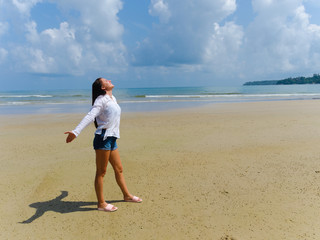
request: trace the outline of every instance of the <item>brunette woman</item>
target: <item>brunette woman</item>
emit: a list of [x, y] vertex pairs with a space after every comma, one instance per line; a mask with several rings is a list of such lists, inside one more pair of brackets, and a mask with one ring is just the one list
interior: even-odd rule
[[121, 162], [116, 140], [121, 137], [119, 132], [121, 109], [112, 93], [114, 86], [111, 81], [103, 78], [97, 78], [92, 86], [92, 107], [88, 114], [86, 115], [75, 129], [64, 133], [68, 135], [65, 141], [68, 143], [74, 140], [79, 135], [81, 131], [91, 123], [94, 122], [96, 127], [95, 136], [93, 143], [96, 155], [96, 166], [95, 187], [98, 203], [98, 210], [102, 211], [111, 212], [115, 211], [119, 208], [105, 202], [103, 191], [103, 179], [106, 172], [108, 162], [110, 162], [114, 170], [116, 180], [123, 194], [124, 201], [138, 203], [143, 202], [141, 198], [131, 195], [128, 190], [123, 174], [123, 167]]

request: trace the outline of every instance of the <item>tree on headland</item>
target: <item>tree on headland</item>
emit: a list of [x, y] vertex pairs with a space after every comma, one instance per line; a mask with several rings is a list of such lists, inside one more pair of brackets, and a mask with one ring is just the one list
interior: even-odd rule
[[280, 80], [273, 80], [257, 81], [247, 82], [243, 84], [247, 86], [254, 85], [282, 85], [301, 84], [320, 84], [320, 74], [313, 74], [313, 76], [311, 77], [298, 77], [292, 78], [292, 77]]

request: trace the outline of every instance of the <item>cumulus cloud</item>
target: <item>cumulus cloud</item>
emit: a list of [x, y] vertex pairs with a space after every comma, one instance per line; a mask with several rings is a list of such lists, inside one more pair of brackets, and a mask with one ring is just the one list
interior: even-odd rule
[[[143, 40], [138, 42], [137, 47], [129, 50], [132, 67], [148, 76], [152, 75], [148, 71], [154, 72], [158, 69], [159, 73], [177, 76], [184, 73], [206, 72], [211, 76], [223, 76], [227, 77], [242, 76], [246, 78], [266, 78], [284, 73], [285, 75], [298, 73], [300, 74], [317, 72], [320, 67], [320, 26], [310, 23], [310, 16], [304, 6], [307, 3], [314, 6], [320, 4], [315, 0], [252, 0], [253, 17], [248, 25], [241, 26], [237, 18], [237, 5], [242, 1], [230, 0], [150, 0], [149, 9], [144, 10], [154, 17], [151, 30], [145, 31], [146, 35]], [[123, 43], [124, 27], [118, 18], [118, 14], [124, 6], [121, 0], [93, 0], [89, 3], [85, 0], [14, 0], [8, 1], [0, 0], [0, 40], [18, 35], [17, 41], [5, 42], [0, 47], [0, 63], [3, 67], [10, 60], [15, 71], [51, 74], [49, 73], [78, 75], [88, 71], [101, 71], [119, 73], [128, 66], [127, 48]], [[39, 30], [40, 23], [30, 15], [35, 6], [46, 3], [55, 4], [63, 20], [54, 26]]]
[[203, 57], [203, 65], [207, 68], [209, 68], [218, 74], [224, 74], [227, 72], [236, 72], [240, 70], [242, 66], [241, 59], [239, 59], [239, 55], [243, 44], [243, 36], [244, 38], [243, 28], [233, 22], [227, 22], [225, 25], [221, 26], [217, 23], [214, 24], [214, 31], [210, 37], [208, 43], [205, 48], [205, 51]]
[[153, 66], [176, 67], [185, 70], [211, 72], [213, 76], [221, 76], [232, 77], [241, 76], [245, 78], [266, 78], [270, 76], [278, 76], [282, 74], [306, 74], [319, 71], [320, 63], [320, 26], [310, 23], [310, 16], [306, 11], [303, 0], [252, 0], [252, 6], [255, 16], [248, 26], [241, 26], [229, 17], [237, 11], [236, 1], [232, 0], [223, 1], [219, 0], [187, 0], [182, 2], [171, 0], [152, 0], [148, 10], [151, 15], [159, 17], [159, 23], [153, 25], [152, 33], [139, 43], [133, 54], [133, 64], [137, 66]]
[[[86, 0], [59, 0], [55, 1], [47, 0], [12, 0], [12, 2], [1, 2], [1, 6], [11, 10], [11, 14], [19, 17], [14, 19], [15, 25], [15, 31], [20, 31], [22, 36], [25, 38], [25, 42], [11, 44], [10, 48], [4, 49], [0, 52], [0, 60], [8, 55], [15, 64], [13, 65], [16, 71], [51, 74], [66, 74], [79, 75], [83, 74], [87, 71], [92, 71], [117, 72], [127, 66], [126, 59], [126, 49], [122, 42], [123, 26], [119, 23], [117, 15], [122, 8], [122, 4], [121, 0], [92, 0], [89, 5]], [[32, 8], [39, 4], [45, 4], [50, 2], [57, 5], [66, 20], [60, 23], [58, 28], [49, 28], [39, 32], [37, 27], [37, 23], [30, 15]], [[5, 33], [8, 28], [8, 24], [0, 22], [0, 36]]]
[[69, 24], [66, 22], [62, 22], [60, 25], [60, 29], [48, 29], [44, 30], [41, 34], [46, 37], [47, 35], [48, 39], [48, 43], [52, 45], [60, 45], [66, 43], [71, 42], [75, 40], [75, 30], [71, 28], [69, 28]]
[[151, 0], [151, 4], [149, 10], [149, 14], [153, 16], [157, 16], [159, 17], [161, 22], [166, 23], [167, 23], [171, 15], [171, 14], [169, 10], [168, 3], [163, 1], [164, 0]]
[[8, 30], [8, 26], [9, 26], [7, 22], [0, 22], [0, 37], [5, 34], [6, 34]]
[[[160, 24], [154, 25], [153, 32], [144, 41], [140, 42], [138, 47], [133, 54], [133, 63], [136, 65], [150, 65], [169, 66], [201, 64], [205, 57], [207, 62], [210, 54], [211, 57], [213, 51], [209, 49], [212, 45], [212, 36], [215, 32], [215, 24], [221, 21], [231, 14], [236, 10], [236, 0], [230, 0], [225, 1], [221, 0], [186, 0], [182, 2], [173, 0], [152, 0], [149, 9], [149, 13], [160, 18]], [[238, 35], [235, 40], [238, 41]]]
[[79, 16], [74, 23], [76, 25], [79, 27], [78, 31], [82, 30], [82, 34], [92, 35], [90, 36], [93, 37], [97, 40], [110, 41], [120, 41], [124, 30], [123, 26], [119, 23], [117, 15], [122, 8], [123, 4], [121, 0], [91, 0], [89, 4], [87, 0], [56, 0], [52, 2], [54, 2], [67, 11], [73, 10], [79, 12]]
[[30, 14], [30, 10], [38, 3], [43, 1], [41, 0], [12, 0], [12, 4], [18, 9], [19, 13], [25, 15], [29, 16]]
[[246, 60], [247, 72], [250, 71], [258, 76], [276, 73], [285, 73], [308, 72], [320, 67], [319, 48], [320, 37], [319, 26], [310, 24], [309, 20], [310, 16], [306, 13], [302, 0], [296, 0], [292, 1], [286, 0], [281, 1], [263, 0], [254, 0], [253, 3], [254, 10], [259, 14], [248, 28], [246, 34], [247, 41], [242, 58]]
[[0, 64], [4, 62], [6, 59], [8, 52], [6, 49], [0, 48]]
[[61, 22], [59, 29], [54, 28], [45, 30], [40, 33], [37, 32], [36, 28], [37, 24], [33, 21], [26, 24], [27, 33], [26, 37], [29, 42], [29, 47], [25, 48], [17, 47], [13, 52], [15, 57], [21, 59], [23, 64], [19, 64], [21, 68], [29, 69], [33, 72], [44, 73], [57, 73], [60, 71], [75, 74], [79, 73], [79, 70], [81, 66], [82, 56], [82, 48], [79, 42], [77, 42], [75, 35], [75, 30], [69, 26], [68, 22]]

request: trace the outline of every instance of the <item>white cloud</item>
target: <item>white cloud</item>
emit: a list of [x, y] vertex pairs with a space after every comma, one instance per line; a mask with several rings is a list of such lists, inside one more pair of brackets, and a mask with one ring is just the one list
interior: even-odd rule
[[249, 27], [246, 33], [246, 37], [247, 41], [242, 58], [247, 62], [247, 73], [251, 72], [257, 76], [267, 76], [268, 74], [283, 73], [297, 73], [295, 72], [306, 73], [312, 71], [320, 67], [319, 49], [320, 47], [320, 26], [309, 24], [309, 16], [306, 12], [301, 0], [289, 1], [254, 0], [253, 3], [255, 9], [258, 13], [257, 17]]
[[219, 22], [231, 14], [236, 10], [236, 4], [235, 0], [187, 0], [183, 1], [169, 0], [163, 1], [160, 0], [156, 1], [152, 1], [149, 10], [150, 14], [159, 16], [161, 22], [157, 25], [154, 25], [153, 32], [139, 44], [137, 49], [133, 52], [133, 61], [135, 65], [141, 65], [170, 66], [200, 64], [207, 49], [207, 44], [209, 44], [211, 37], [214, 32], [214, 23]]
[[19, 13], [25, 15], [29, 16], [30, 14], [30, 10], [38, 3], [42, 2], [42, 0], [12, 0], [12, 4], [18, 9]]
[[28, 71], [40, 73], [59, 73], [59, 71], [75, 74], [81, 66], [80, 67], [81, 52], [81, 48], [75, 39], [74, 29], [70, 28], [67, 22], [60, 23], [60, 29], [47, 29], [40, 33], [36, 31], [36, 22], [31, 22], [26, 24], [26, 28], [28, 32], [26, 36], [29, 42], [28, 47], [25, 48], [20, 46], [15, 47], [13, 54], [14, 58], [21, 59], [21, 63], [17, 65], [21, 71]]
[[8, 53], [8, 51], [6, 49], [0, 48], [0, 64], [4, 62], [6, 60]]
[[113, 72], [117, 72], [117, 68], [121, 69], [127, 66], [125, 55], [126, 50], [124, 46], [121, 42], [116, 43], [112, 42], [96, 41], [79, 43], [76, 37], [76, 31], [66, 22], [61, 23], [59, 29], [47, 29], [40, 33], [35, 32], [36, 24], [33, 22], [28, 24], [27, 30], [29, 28], [28, 38], [32, 46], [26, 49], [18, 47], [15, 52], [16, 58], [19, 55], [24, 57], [23, 64], [26, 68], [34, 72], [45, 73], [57, 73], [61, 72], [75, 75], [84, 74], [85, 70], [90, 70]]
[[36, 22], [32, 21], [25, 24], [25, 31], [27, 32], [26, 34], [26, 38], [29, 42], [36, 43], [39, 41], [39, 36], [37, 30], [37, 26]]
[[[20, 34], [25, 36], [25, 43], [17, 43], [13, 42], [7, 52], [14, 64], [15, 70], [24, 72], [65, 74], [80, 75], [92, 70], [107, 72], [116, 72], [121, 70], [127, 66], [126, 59], [126, 49], [122, 42], [123, 26], [119, 23], [117, 15], [122, 7], [122, 2], [119, 0], [93, 0], [89, 3], [84, 0], [59, 0], [55, 1], [51, 0], [24, 0], [12, 0], [12, 3], [8, 2], [1, 2], [9, 9], [18, 17], [14, 18], [15, 26], [20, 26], [14, 31], [24, 31]], [[50, 1], [54, 4], [58, 4], [57, 9], [61, 9], [66, 20], [60, 23], [59, 28], [49, 28], [39, 32], [37, 28], [37, 23], [30, 14], [33, 7], [37, 4], [45, 4]], [[0, 24], [0, 34], [6, 30], [6, 24]]]
[[55, 72], [56, 69], [52, 69], [55, 67], [55, 61], [53, 57], [47, 56], [44, 54], [42, 50], [38, 49], [28, 49], [26, 50], [30, 53], [29, 54], [25, 60], [26, 62], [33, 71], [39, 73], [46, 73]]
[[[217, 76], [240, 76], [256, 78], [265, 78], [283, 73], [287, 75], [297, 73], [301, 74], [317, 72], [320, 67], [320, 26], [309, 22], [311, 17], [304, 6], [308, 1], [309, 6], [319, 4], [314, 0], [251, 0], [255, 18], [245, 27], [237, 24], [237, 5], [242, 1], [227, 0], [150, 0], [149, 9], [149, 14], [160, 19], [152, 23], [152, 29], [144, 30], [148, 35], [136, 45], [139, 46], [131, 52], [133, 68], [148, 76], [153, 76], [149, 71], [176, 76], [184, 73], [189, 76], [195, 73], [207, 72], [213, 78]], [[128, 68], [126, 47], [123, 43], [124, 26], [119, 22], [118, 15], [124, 5], [121, 0], [83, 0], [14, 0], [8, 1], [0, 0], [0, 40], [12, 37], [12, 41], [7, 41], [0, 47], [0, 62], [2, 66], [10, 62], [15, 71], [42, 73], [51, 73], [79, 75], [89, 71], [119, 73]], [[56, 4], [57, 11], [61, 10], [61, 22], [53, 27], [45, 29], [38, 19], [31, 16], [33, 7], [47, 3]]]
[[60, 25], [60, 29], [48, 29], [44, 30], [41, 34], [42, 35], [48, 39], [48, 44], [55, 45], [63, 45], [66, 43], [75, 41], [75, 30], [71, 28], [69, 28], [69, 24], [66, 22], [62, 22]]
[[15, 48], [11, 51], [11, 52], [13, 59], [18, 59], [19, 57], [19, 61], [14, 62], [14, 68], [19, 70], [24, 71], [39, 73], [44, 73], [55, 72], [57, 71], [52, 71], [55, 65], [55, 61], [52, 57], [48, 56], [40, 49], [19, 46]]
[[7, 33], [9, 26], [10, 25], [6, 22], [0, 22], [0, 37], [5, 34]]
[[242, 68], [242, 64], [239, 59], [239, 56], [243, 42], [244, 33], [242, 27], [237, 25], [232, 22], [227, 22], [225, 25], [221, 26], [217, 23], [214, 24], [214, 31], [209, 40], [206, 46], [204, 56], [203, 54], [204, 63], [208, 68], [212, 69], [215, 73], [219, 74], [223, 74], [227, 72], [235, 72]]
[[171, 15], [170, 11], [169, 10], [168, 3], [163, 1], [164, 0], [151, 0], [151, 5], [149, 8], [149, 14], [153, 16], [157, 16], [159, 17], [161, 22], [163, 23], [167, 23]]
[[[136, 50], [133, 54], [133, 62], [138, 66], [159, 66], [176, 67], [183, 70], [211, 72], [212, 76], [221, 76], [230, 77], [241, 76], [247, 78], [266, 78], [283, 74], [308, 73], [317, 72], [320, 67], [320, 25], [310, 24], [310, 16], [306, 11], [303, 0], [252, 0], [252, 6], [255, 13], [255, 17], [247, 28], [238, 25], [233, 21], [222, 22], [236, 11], [236, 2], [231, 0], [227, 1], [217, 0], [186, 0], [182, 5], [180, 1], [168, 0], [164, 1], [151, 1], [149, 13], [160, 18], [162, 13], [170, 12], [170, 18], [155, 25], [151, 34], [140, 42]], [[159, 9], [156, 13], [156, 4], [159, 4]]]
[[224, 12], [228, 15], [232, 13], [236, 10], [236, 1], [232, 0], [226, 0], [221, 2], [223, 3], [222, 8], [223, 12]]
[[81, 62], [82, 58], [82, 54], [83, 50], [80, 44], [72, 44], [74, 45], [69, 45], [67, 49], [67, 53], [71, 61], [75, 66], [79, 66]]
[[119, 23], [117, 15], [122, 8], [122, 0], [91, 0], [90, 3], [86, 0], [56, 0], [52, 2], [54, 2], [67, 11], [71, 10], [79, 12], [79, 16], [73, 24], [77, 25], [78, 30], [82, 30], [84, 34], [89, 34], [93, 36], [96, 40], [111, 41], [120, 41], [124, 30], [122, 25]]

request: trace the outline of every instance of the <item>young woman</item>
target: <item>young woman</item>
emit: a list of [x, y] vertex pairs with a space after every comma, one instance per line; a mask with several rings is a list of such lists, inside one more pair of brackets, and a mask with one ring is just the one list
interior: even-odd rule
[[92, 107], [90, 111], [82, 120], [74, 130], [65, 132], [65, 134], [68, 134], [66, 141], [68, 143], [74, 140], [79, 135], [81, 131], [91, 123], [95, 121], [96, 130], [93, 145], [96, 155], [96, 166], [95, 187], [98, 203], [98, 210], [102, 211], [111, 212], [115, 211], [119, 208], [105, 202], [103, 194], [103, 178], [106, 172], [108, 162], [110, 162], [114, 170], [116, 180], [123, 194], [124, 201], [138, 203], [143, 202], [141, 198], [131, 195], [127, 188], [123, 174], [123, 169], [116, 141], [120, 137], [119, 130], [121, 109], [112, 93], [114, 86], [111, 81], [103, 78], [97, 78], [92, 86]]

